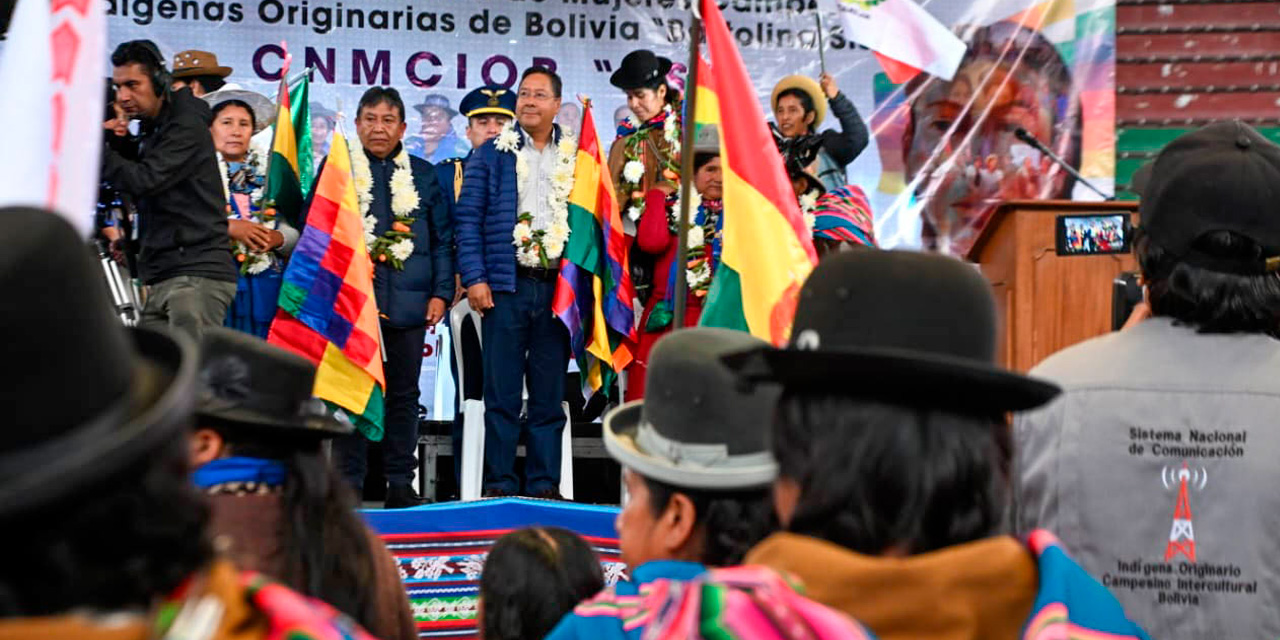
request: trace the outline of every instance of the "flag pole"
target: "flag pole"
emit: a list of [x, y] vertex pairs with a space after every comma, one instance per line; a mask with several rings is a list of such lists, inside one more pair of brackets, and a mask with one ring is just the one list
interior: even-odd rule
[[270, 179], [276, 140], [278, 135], [279, 105], [288, 88], [288, 72], [292, 57], [288, 52], [286, 42], [282, 42], [281, 46], [285, 51], [285, 57], [281, 73], [280, 83], [277, 94], [277, 103], [276, 122], [272, 122], [272, 137], [267, 157], [267, 161], [262, 189], [264, 194], [269, 193], [268, 186]]
[[681, 144], [680, 205], [679, 223], [677, 227], [677, 249], [673, 268], [677, 269], [672, 327], [676, 329], [684, 327], [688, 289], [687, 275], [688, 269], [688, 222], [691, 218], [690, 205], [692, 199], [696, 127], [696, 102], [698, 78], [697, 74], [701, 33], [700, 13], [695, 2], [692, 11], [689, 35], [690, 41], [688, 72], [685, 85], [683, 130]]
[[825, 52], [822, 20], [821, 11], [817, 10], [814, 15], [815, 17], [817, 32], [817, 44], [819, 56], [821, 73], [826, 75], [827, 71], [825, 61]]

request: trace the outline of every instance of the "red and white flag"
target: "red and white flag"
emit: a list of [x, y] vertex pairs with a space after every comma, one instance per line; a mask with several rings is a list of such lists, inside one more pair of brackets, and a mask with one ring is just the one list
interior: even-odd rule
[[913, 0], [832, 0], [842, 20], [845, 37], [873, 51], [892, 82], [900, 84], [923, 72], [948, 80], [952, 79], [966, 51], [966, 45], [944, 25]]
[[0, 205], [23, 205], [49, 208], [63, 215], [87, 238], [91, 230], [98, 190], [106, 69], [106, 27], [103, 3], [96, 0], [18, 0], [6, 39], [0, 52], [0, 86], [6, 89], [0, 101], [0, 122], [8, 123], [5, 158], [0, 161]]

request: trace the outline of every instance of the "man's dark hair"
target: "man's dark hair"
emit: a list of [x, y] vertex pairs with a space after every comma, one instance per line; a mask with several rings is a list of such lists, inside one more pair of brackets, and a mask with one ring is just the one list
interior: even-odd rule
[[304, 594], [325, 601], [369, 629], [376, 628], [380, 613], [375, 580], [375, 563], [380, 561], [372, 555], [367, 527], [357, 514], [356, 497], [346, 482], [325, 458], [318, 442], [301, 443], [294, 437], [272, 437], [259, 429], [205, 418], [200, 424], [219, 433], [233, 455], [282, 461], [287, 473], [280, 504], [283, 515], [279, 544], [283, 556], [282, 575], [274, 576]]
[[866, 555], [880, 555], [890, 550], [919, 554], [989, 537], [1000, 532], [1005, 506], [1010, 448], [1007, 427], [1000, 420], [933, 410], [903, 407], [818, 392], [785, 391], [779, 403], [772, 446], [781, 476], [799, 484], [800, 496], [787, 530], [822, 539]]
[[1203, 333], [1258, 333], [1280, 337], [1280, 274], [1265, 271], [1266, 253], [1258, 243], [1242, 235], [1228, 231], [1216, 231], [1201, 236], [1191, 247], [1196, 256], [1216, 264], [1214, 271], [1194, 266], [1181, 257], [1167, 251], [1140, 232], [1135, 249], [1148, 291], [1148, 299], [1153, 315], [1168, 317], [1179, 323], [1191, 326]]
[[106, 80], [106, 87], [104, 105], [104, 122], [114, 120], [117, 116], [115, 109], [115, 102], [117, 98], [117, 92], [112, 78], [108, 77]]
[[97, 484], [90, 492], [31, 511], [0, 517], [0, 531], [4, 531], [5, 547], [0, 565], [0, 618], [50, 616], [76, 609], [106, 611], [147, 609], [211, 560], [214, 553], [204, 531], [209, 517], [207, 506], [188, 479], [186, 438], [172, 438], [163, 448], [128, 469]]
[[511, 532], [498, 539], [487, 555], [479, 587], [484, 606], [480, 637], [490, 640], [520, 640], [545, 637], [578, 603], [594, 595], [605, 587], [599, 560], [591, 546], [576, 533], [557, 527], [530, 527]]
[[361, 116], [364, 109], [371, 108], [380, 104], [387, 104], [398, 111], [402, 122], [406, 120], [405, 105], [398, 91], [392, 87], [382, 87], [374, 86], [367, 90], [362, 96], [359, 102], [357, 112], [357, 119]]
[[224, 78], [216, 75], [199, 75], [186, 77], [179, 79], [187, 83], [198, 82], [207, 94], [219, 90], [227, 84]]
[[[798, 88], [793, 87], [780, 92], [778, 96], [779, 103], [783, 97], [791, 96], [799, 100], [806, 117], [811, 114], [815, 114], [816, 120], [816, 106], [812, 97], [810, 94]], [[813, 122], [806, 125], [811, 132], [816, 127], [817, 123]]]
[[232, 99], [219, 102], [212, 110], [212, 117], [216, 120], [220, 113], [228, 107], [235, 106], [243, 108], [249, 115], [252, 128], [256, 129], [257, 125], [255, 112], [249, 104], [240, 100]]
[[524, 70], [521, 76], [520, 83], [523, 84], [524, 80], [532, 75], [543, 75], [549, 78], [551, 84], [554, 97], [558, 99], [562, 97], [562, 81], [560, 76], [549, 68], [544, 66], [536, 65]]
[[699, 559], [703, 564], [714, 567], [732, 566], [740, 563], [748, 550], [776, 529], [770, 487], [729, 491], [697, 490], [674, 486], [642, 475], [649, 493], [649, 507], [655, 516], [663, 512], [676, 493], [684, 495], [693, 503], [695, 511], [695, 525], [702, 525], [705, 535], [703, 556]]
[[148, 40], [135, 40], [121, 43], [110, 56], [113, 67], [120, 67], [132, 64], [137, 64], [141, 66], [153, 85], [153, 89], [157, 95], [162, 95], [168, 90], [171, 79], [165, 66], [163, 57], [154, 43]]

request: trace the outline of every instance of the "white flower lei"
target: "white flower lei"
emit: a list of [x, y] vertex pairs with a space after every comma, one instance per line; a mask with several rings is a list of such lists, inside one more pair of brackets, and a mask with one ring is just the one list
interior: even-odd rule
[[702, 206], [702, 199], [695, 189], [692, 193], [690, 213], [694, 218], [688, 221], [687, 243], [688, 253], [691, 259], [686, 274], [689, 291], [696, 294], [709, 290], [712, 277], [711, 262], [711, 246], [707, 238], [714, 238], [717, 222], [709, 210], [705, 212], [703, 225], [696, 225], [696, 213]]
[[[614, 144], [626, 144], [625, 161], [620, 178], [620, 183], [617, 187], [621, 206], [626, 208], [626, 215], [632, 222], [638, 222], [642, 214], [644, 194], [639, 191], [646, 169], [637, 150], [648, 135], [648, 129], [641, 131], [639, 122], [634, 115], [628, 115], [626, 120], [632, 132]], [[664, 105], [662, 122], [663, 140], [667, 143], [671, 159], [678, 157], [681, 151], [679, 120], [677, 112], [669, 105]]]
[[666, 116], [663, 123], [663, 135], [664, 139], [670, 146], [671, 156], [679, 155], [681, 151], [680, 132], [677, 123], [677, 116], [669, 105], [664, 108], [666, 112]]
[[[568, 221], [568, 199], [573, 188], [577, 149], [577, 141], [570, 130], [564, 129], [557, 144], [555, 165], [550, 178], [551, 186], [547, 197], [549, 214], [520, 213], [512, 234], [518, 262], [521, 266], [549, 268], [562, 254], [570, 232]], [[516, 154], [517, 189], [525, 183], [529, 173], [528, 163], [523, 155], [518, 154], [519, 134], [514, 130], [514, 121], [508, 121], [495, 141], [495, 146], [500, 152]]]
[[817, 191], [809, 191], [799, 196], [799, 204], [807, 229], [812, 233], [814, 229], [816, 221], [816, 217], [813, 212], [816, 207], [817, 200], [819, 196]]
[[[390, 229], [380, 238], [376, 235], [377, 217], [369, 213], [372, 202], [373, 177], [368, 159], [357, 139], [352, 139], [350, 143], [354, 185], [363, 221], [364, 236], [370, 257], [376, 261], [390, 261], [393, 268], [402, 270], [404, 262], [412, 256], [414, 245], [412, 232]], [[393, 160], [396, 168], [393, 172], [390, 181], [391, 200], [390, 205], [393, 221], [407, 226], [413, 222], [411, 215], [416, 211], [420, 203], [420, 196], [414, 183], [409, 155], [403, 147]]]

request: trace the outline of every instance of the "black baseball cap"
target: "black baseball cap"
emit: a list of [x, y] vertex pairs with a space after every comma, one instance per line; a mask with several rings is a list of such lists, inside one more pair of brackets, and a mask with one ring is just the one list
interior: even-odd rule
[[1221, 258], [1199, 255], [1195, 248], [1198, 239], [1210, 232], [1228, 231], [1243, 235], [1262, 246], [1265, 258], [1280, 255], [1280, 147], [1268, 140], [1247, 124], [1234, 120], [1212, 124], [1176, 138], [1159, 153], [1141, 190], [1140, 218], [1143, 231], [1155, 244], [1179, 257], [1183, 262], [1213, 270], [1224, 270]]

